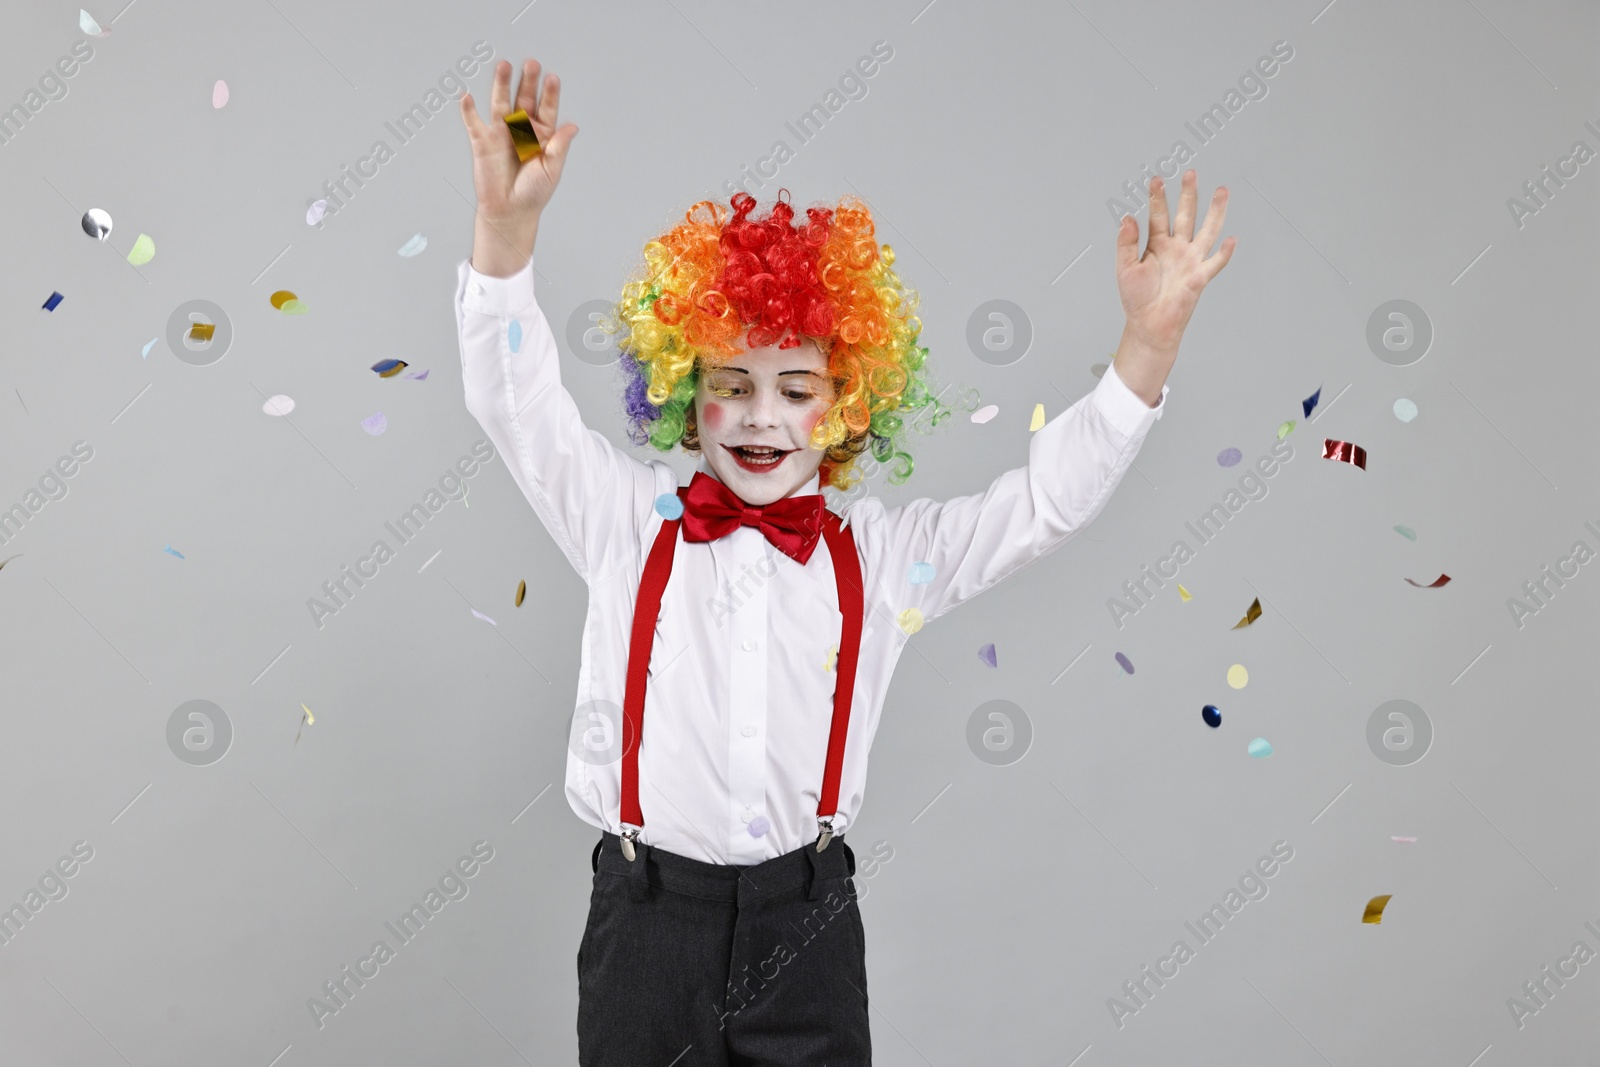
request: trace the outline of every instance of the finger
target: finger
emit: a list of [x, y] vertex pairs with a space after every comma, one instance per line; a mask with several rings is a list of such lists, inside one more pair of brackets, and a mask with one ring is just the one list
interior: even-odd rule
[[1155, 250], [1158, 237], [1165, 239], [1169, 234], [1169, 223], [1164, 182], [1159, 176], [1152, 178], [1150, 183], [1149, 220], [1149, 230], [1147, 246], [1147, 252]]
[[1178, 210], [1174, 222], [1173, 234], [1188, 240], [1193, 240], [1193, 228], [1197, 195], [1197, 172], [1192, 168], [1183, 173], [1181, 178]]
[[1208, 260], [1203, 261], [1202, 265], [1209, 268], [1206, 278], [1207, 283], [1227, 265], [1237, 244], [1237, 238], [1231, 236], [1224, 240], [1218, 252]]
[[1226, 187], [1219, 187], [1212, 196], [1207, 215], [1196, 241], [1203, 254], [1208, 254], [1222, 227], [1226, 214], [1228, 196]]
[[[1137, 246], [1140, 230], [1136, 216], [1125, 214], [1119, 222], [1116, 240], [1115, 262], [1119, 272], [1135, 266], [1139, 260]], [[1131, 218], [1133, 224], [1129, 224]]]
[[502, 60], [496, 64], [491, 90], [490, 122], [500, 122], [505, 116], [510, 113], [509, 100], [510, 66], [508, 61]]
[[550, 129], [555, 129], [560, 99], [560, 84], [559, 79], [553, 72], [545, 78], [543, 95], [538, 104], [537, 121], [543, 124]]
[[517, 94], [515, 98], [515, 105], [512, 110], [523, 110], [531, 116], [534, 114], [541, 67], [537, 60], [529, 59], [524, 64]]
[[484, 124], [478, 114], [475, 102], [469, 92], [464, 92], [459, 102], [462, 120], [471, 140], [475, 142], [482, 134], [485, 128]]

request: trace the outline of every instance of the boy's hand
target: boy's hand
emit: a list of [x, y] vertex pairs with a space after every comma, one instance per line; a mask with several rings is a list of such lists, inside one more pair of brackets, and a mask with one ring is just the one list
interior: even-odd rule
[[[560, 91], [559, 79], [553, 73], [546, 76], [542, 95], [535, 99], [541, 67], [536, 59], [526, 60], [514, 105], [509, 94], [511, 64], [503, 60], [496, 64], [491, 93], [490, 121], [481, 121], [472, 95], [464, 92], [460, 101], [461, 117], [471, 142], [479, 224], [473, 259], [474, 267], [484, 273], [500, 275], [514, 273], [530, 257], [539, 217], [559, 182], [569, 144], [579, 130], [575, 123], [556, 128]], [[524, 164], [520, 160], [503, 117], [518, 109], [526, 111], [543, 150]], [[494, 235], [484, 241], [484, 223]]]
[[1219, 186], [1198, 237], [1194, 235], [1197, 177], [1193, 168], [1183, 174], [1177, 216], [1169, 236], [1165, 186], [1159, 176], [1149, 182], [1149, 239], [1142, 257], [1135, 251], [1140, 229], [1137, 220], [1127, 215], [1121, 220], [1117, 237], [1116, 268], [1119, 293], [1127, 321], [1114, 366], [1123, 382], [1152, 406], [1159, 402], [1160, 391], [1174, 360], [1181, 337], [1204, 287], [1230, 260], [1237, 238], [1227, 237], [1215, 254], [1207, 255], [1226, 217], [1227, 189]]

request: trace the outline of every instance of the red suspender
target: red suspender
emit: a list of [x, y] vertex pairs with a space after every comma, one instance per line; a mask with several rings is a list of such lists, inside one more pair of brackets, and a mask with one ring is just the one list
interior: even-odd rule
[[[624, 826], [624, 852], [632, 853], [632, 838], [644, 824], [638, 790], [638, 762], [648, 669], [662, 595], [671, 570], [681, 519], [664, 520], [646, 561], [634, 611], [624, 704], [620, 818]], [[837, 515], [825, 509], [823, 531], [836, 573], [838, 600], [843, 619], [839, 654], [835, 665], [836, 691], [818, 811], [820, 852], [832, 836], [831, 821], [835, 814], [864, 617], [863, 583], [854, 537], [843, 528]], [[678, 488], [680, 500], [687, 494], [686, 487]]]

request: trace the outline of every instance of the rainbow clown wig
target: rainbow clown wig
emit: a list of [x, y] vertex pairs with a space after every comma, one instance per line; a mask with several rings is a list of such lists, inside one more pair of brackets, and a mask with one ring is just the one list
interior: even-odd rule
[[809, 207], [803, 225], [791, 225], [795, 213], [783, 189], [765, 217], [751, 218], [757, 200], [743, 190], [731, 196], [732, 216], [722, 204], [707, 200], [694, 204], [681, 223], [644, 245], [645, 264], [626, 283], [607, 329], [617, 334], [630, 440], [667, 452], [681, 442], [686, 452], [699, 453], [694, 403], [701, 371], [724, 365], [744, 349], [737, 342], [742, 334], [749, 348], [794, 348], [810, 337], [827, 357], [837, 399], [812, 432], [810, 446], [826, 452], [819, 468], [820, 484], [846, 490], [863, 477], [854, 460], [869, 447], [878, 463], [897, 461], [889, 482], [903, 485], [915, 464], [903, 447], [906, 424], [899, 415], [929, 408], [934, 427], [951, 412], [930, 393], [922, 371], [928, 350], [918, 345], [917, 293], [904, 288], [893, 268], [894, 250], [876, 243], [871, 213], [859, 198], [846, 196], [835, 208]]

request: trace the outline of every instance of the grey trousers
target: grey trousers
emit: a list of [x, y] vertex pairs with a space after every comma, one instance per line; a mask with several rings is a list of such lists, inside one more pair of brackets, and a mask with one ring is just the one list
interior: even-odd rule
[[819, 855], [814, 840], [782, 856], [748, 867], [711, 864], [638, 843], [633, 863], [622, 856], [619, 836], [605, 831], [592, 856], [594, 879], [588, 920], [578, 952], [579, 1005], [577, 1025], [580, 1067], [871, 1067], [863, 930], [852, 878], [856, 860], [841, 834]]

